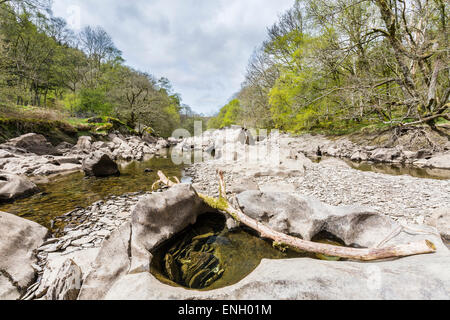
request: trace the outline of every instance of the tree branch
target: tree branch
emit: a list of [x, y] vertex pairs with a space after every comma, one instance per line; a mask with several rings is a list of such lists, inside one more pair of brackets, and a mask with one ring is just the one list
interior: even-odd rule
[[[246, 215], [238, 208], [234, 208], [227, 199], [226, 194], [226, 187], [222, 170], [218, 171], [219, 187], [219, 199], [217, 199], [204, 195], [198, 193], [199, 197], [203, 199], [207, 204], [213, 208], [229, 214], [234, 220], [258, 232], [262, 238], [270, 239], [276, 247], [286, 248], [286, 247], [297, 250], [337, 257], [363, 261], [370, 261], [398, 257], [402, 257], [420, 254], [433, 253], [437, 250], [433, 243], [427, 240], [412, 243], [380, 248], [370, 248], [366, 249], [342, 247], [325, 244], [317, 243], [290, 236], [272, 229], [252, 218]], [[170, 187], [177, 184], [166, 177], [163, 172], [159, 171], [157, 175], [161, 178], [157, 183], [161, 182]]]

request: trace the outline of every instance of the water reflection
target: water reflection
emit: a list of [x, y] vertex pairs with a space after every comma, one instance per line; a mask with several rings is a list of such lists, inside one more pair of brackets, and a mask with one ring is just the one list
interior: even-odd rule
[[61, 177], [53, 178], [49, 183], [37, 184], [42, 192], [29, 198], [18, 200], [13, 203], [0, 206], [1, 211], [8, 212], [34, 221], [49, 228], [51, 224], [50, 221], [55, 218], [78, 207], [86, 207], [97, 201], [105, 199], [111, 196], [144, 191], [150, 191], [153, 183], [158, 180], [157, 171], [162, 170], [169, 176], [176, 176], [182, 179], [183, 171], [183, 167], [174, 165], [169, 157], [157, 157], [141, 162], [120, 163], [120, 167], [121, 175], [103, 178], [87, 178], [80, 172]]
[[[413, 177], [430, 179], [445, 180], [450, 179], [450, 170], [441, 169], [421, 168], [410, 165], [398, 164], [383, 163], [365, 162], [355, 162], [348, 159], [341, 159], [351, 167], [351, 168], [362, 171], [379, 173], [393, 175], [408, 175]], [[313, 159], [314, 162], [319, 163], [324, 160], [329, 159], [335, 159], [328, 157], [321, 157]]]

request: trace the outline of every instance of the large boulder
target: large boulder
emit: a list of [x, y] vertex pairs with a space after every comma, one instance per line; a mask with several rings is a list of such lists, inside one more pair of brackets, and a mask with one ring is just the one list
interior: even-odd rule
[[103, 299], [110, 288], [120, 277], [130, 273], [149, 273], [152, 256], [150, 251], [179, 232], [195, 222], [199, 215], [213, 209], [205, 205], [190, 185], [182, 184], [176, 186], [164, 193], [156, 193], [142, 199], [137, 205], [132, 214], [132, 222], [126, 224], [112, 234], [110, 238], [103, 245], [91, 271], [84, 282], [80, 294], [80, 299]]
[[[151, 195], [141, 200], [132, 214], [132, 222], [122, 227], [106, 240], [92, 269], [82, 286], [79, 299], [187, 299], [191, 300], [206, 299], [414, 299], [449, 299], [450, 276], [446, 270], [450, 261], [450, 254], [433, 227], [415, 226], [417, 233], [403, 232], [381, 245], [387, 246], [427, 239], [433, 242], [437, 249], [437, 253], [369, 263], [350, 261], [325, 261], [308, 258], [285, 260], [262, 260], [260, 265], [249, 275], [234, 285], [211, 291], [196, 291], [170, 286], [159, 281], [149, 271], [153, 250], [194, 222], [200, 214], [213, 210], [205, 205], [189, 185], [178, 185], [166, 192]], [[238, 201], [244, 212], [275, 229], [309, 239], [321, 232], [328, 232], [341, 239], [348, 245], [373, 247], [381, 243], [399, 227], [397, 223], [368, 209], [353, 207], [334, 207], [323, 204], [314, 199], [291, 193], [284, 194], [251, 191], [240, 194]]]
[[79, 137], [78, 141], [75, 147], [73, 147], [77, 150], [88, 153], [91, 149], [93, 141], [93, 138], [90, 136], [82, 136], [80, 137]]
[[35, 251], [44, 241], [49, 231], [38, 224], [4, 212], [0, 212], [0, 300], [5, 299], [18, 299], [25, 291], [28, 286], [31, 285], [35, 278], [35, 272], [32, 265], [36, 263]]
[[371, 153], [370, 160], [378, 162], [391, 162], [397, 159], [401, 159], [402, 155], [402, 151], [398, 149], [386, 148], [378, 148]]
[[107, 154], [100, 151], [96, 151], [88, 156], [83, 161], [82, 168], [86, 175], [89, 176], [104, 177], [109, 176], [121, 174], [120, 173], [117, 165]]
[[366, 247], [373, 247], [379, 244], [386, 236], [398, 228], [398, 224], [386, 216], [376, 214], [371, 209], [356, 207], [335, 207], [327, 205], [313, 198], [289, 192], [271, 192], [247, 191], [237, 195], [238, 203], [245, 214], [259, 221], [263, 221], [274, 230], [288, 234], [299, 236], [303, 239], [310, 240], [322, 232], [326, 232], [339, 238], [349, 245], [355, 245]]
[[426, 166], [429, 167], [443, 169], [450, 169], [450, 153], [446, 153], [448, 154], [443, 154], [437, 155], [433, 157], [427, 161]]
[[33, 133], [29, 133], [10, 140], [5, 144], [16, 148], [20, 148], [32, 153], [39, 155], [61, 155], [61, 152], [56, 149], [43, 135]]
[[4, 172], [0, 172], [0, 203], [5, 202], [10, 202], [16, 199], [22, 198], [33, 195], [35, 193], [39, 192], [38, 188], [35, 184], [24, 177]]

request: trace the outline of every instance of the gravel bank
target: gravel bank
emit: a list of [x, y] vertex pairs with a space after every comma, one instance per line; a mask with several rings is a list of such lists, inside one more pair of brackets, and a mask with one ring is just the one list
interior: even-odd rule
[[[269, 176], [246, 179], [242, 187], [258, 188], [262, 190], [293, 191], [315, 197], [328, 204], [337, 206], [346, 205], [359, 205], [369, 207], [402, 223], [408, 223], [423, 224], [437, 208], [450, 207], [450, 180], [437, 180], [416, 178], [409, 176], [396, 176], [370, 172], [358, 171], [347, 166], [343, 161], [331, 159], [318, 164], [314, 163], [306, 170], [304, 175], [289, 177]], [[195, 164], [186, 170], [188, 175], [192, 176], [194, 185], [198, 191], [217, 197], [217, 190], [216, 169], [220, 166], [214, 161], [207, 162]], [[243, 184], [240, 175], [235, 173], [226, 173], [226, 181], [229, 189], [235, 188], [235, 184]]]

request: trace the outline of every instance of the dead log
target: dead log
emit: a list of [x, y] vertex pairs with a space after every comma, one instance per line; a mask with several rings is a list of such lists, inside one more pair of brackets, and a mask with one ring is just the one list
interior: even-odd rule
[[[395, 258], [422, 254], [433, 253], [436, 251], [436, 247], [431, 241], [425, 240], [412, 243], [380, 248], [357, 248], [343, 247], [303, 240], [274, 230], [252, 218], [244, 214], [240, 208], [233, 207], [229, 202], [226, 195], [226, 185], [224, 180], [223, 171], [218, 171], [219, 185], [219, 199], [207, 196], [202, 194], [198, 194], [207, 204], [213, 208], [229, 214], [234, 220], [258, 232], [262, 238], [272, 240], [274, 246], [283, 250], [289, 248], [293, 250], [325, 255], [362, 261], [371, 261], [391, 258]], [[177, 184], [169, 179], [160, 171], [158, 174], [160, 178], [159, 182], [171, 187]]]

